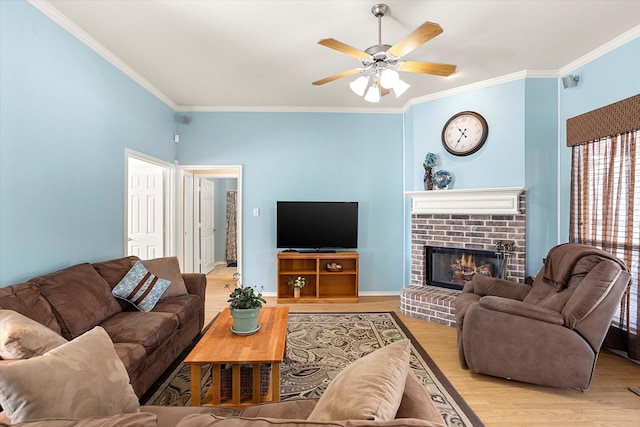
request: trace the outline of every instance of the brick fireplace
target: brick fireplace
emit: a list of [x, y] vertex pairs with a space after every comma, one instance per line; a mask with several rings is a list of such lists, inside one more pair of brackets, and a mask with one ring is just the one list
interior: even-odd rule
[[512, 242], [504, 270], [505, 279], [524, 282], [525, 275], [526, 221], [526, 202], [524, 188], [498, 188], [494, 189], [452, 190], [408, 192], [412, 199], [411, 234], [411, 284], [401, 290], [401, 312], [406, 315], [452, 326], [455, 325], [453, 302], [460, 290], [440, 287], [427, 284], [426, 263], [427, 247], [470, 249], [495, 252], [504, 242]]

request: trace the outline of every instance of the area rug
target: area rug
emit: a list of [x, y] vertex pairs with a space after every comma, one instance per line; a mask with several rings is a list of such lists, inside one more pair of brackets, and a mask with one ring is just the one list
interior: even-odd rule
[[[333, 378], [344, 368], [357, 359], [400, 339], [409, 338], [412, 343], [410, 364], [442, 415], [448, 426], [483, 426], [482, 422], [468, 406], [394, 312], [377, 313], [290, 313], [288, 321], [287, 346], [286, 358], [281, 365], [281, 400], [320, 397]], [[168, 372], [156, 387], [140, 400], [146, 405], [190, 406], [190, 368], [180, 362]], [[211, 369], [202, 369], [203, 394], [211, 384]]]

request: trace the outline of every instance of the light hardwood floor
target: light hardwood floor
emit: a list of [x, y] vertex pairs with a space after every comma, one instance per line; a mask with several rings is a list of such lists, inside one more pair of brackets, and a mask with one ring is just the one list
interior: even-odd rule
[[[398, 297], [361, 297], [358, 304], [289, 304], [290, 312], [366, 312], [395, 311], [400, 318], [469, 405], [487, 426], [640, 426], [640, 397], [629, 391], [628, 386], [640, 386], [640, 365], [607, 351], [601, 352], [590, 388], [584, 392], [536, 386], [471, 373], [461, 368], [458, 361], [455, 328], [411, 318], [400, 313]], [[208, 278], [206, 303], [206, 323], [227, 305], [228, 290], [223, 286], [230, 281], [223, 278]], [[276, 297], [267, 297], [268, 305], [276, 305]]]

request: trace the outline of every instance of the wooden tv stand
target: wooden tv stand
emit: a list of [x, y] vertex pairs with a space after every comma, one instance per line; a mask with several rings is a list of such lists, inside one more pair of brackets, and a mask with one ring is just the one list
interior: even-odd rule
[[[345, 251], [332, 253], [314, 252], [305, 253], [291, 252], [279, 252], [277, 259], [277, 303], [341, 302], [358, 302], [358, 276], [359, 254], [354, 251]], [[306, 286], [300, 289], [300, 298], [294, 298], [294, 288], [288, 284], [288, 280], [297, 278], [299, 276], [304, 277], [306, 281]], [[342, 265], [342, 271], [327, 271], [326, 264], [336, 263]]]

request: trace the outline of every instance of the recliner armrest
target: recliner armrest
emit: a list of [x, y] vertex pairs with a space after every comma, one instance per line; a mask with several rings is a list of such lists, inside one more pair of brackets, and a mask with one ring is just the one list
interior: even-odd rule
[[495, 296], [522, 301], [530, 291], [532, 287], [529, 285], [492, 277], [476, 274], [473, 279], [472, 284], [474, 293], [481, 296]]
[[490, 310], [497, 311], [541, 321], [552, 324], [559, 325], [564, 325], [564, 317], [562, 314], [552, 310], [516, 300], [493, 296], [485, 296], [480, 298], [479, 303], [482, 307]]

